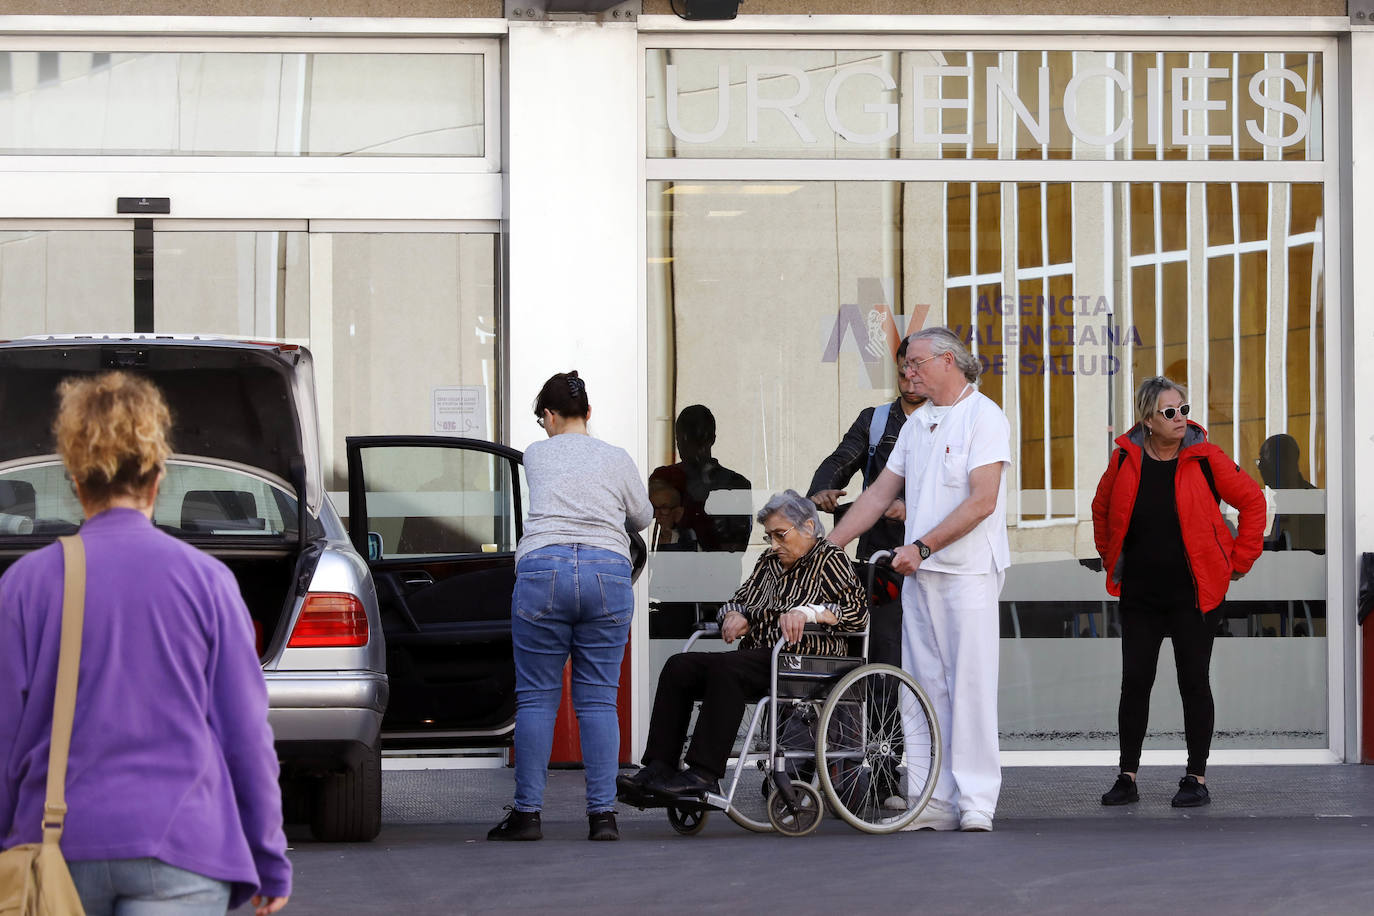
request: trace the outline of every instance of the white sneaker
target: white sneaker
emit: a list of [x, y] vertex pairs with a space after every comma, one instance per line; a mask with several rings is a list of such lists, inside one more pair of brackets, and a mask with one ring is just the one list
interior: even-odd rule
[[[901, 828], [902, 831], [936, 830], [941, 831], [954, 831], [960, 829], [960, 820], [958, 814], [954, 810], [941, 807], [937, 807], [936, 803], [929, 803], [910, 823]], [[903, 814], [883, 821], [889, 823], [904, 816]]]
[[993, 828], [993, 819], [991, 815], [980, 811], [970, 810], [962, 812], [959, 818], [959, 828], [965, 832], [991, 832]]
[[907, 810], [907, 803], [905, 798], [899, 795], [894, 794], [884, 799], [881, 806], [885, 810], [897, 812], [903, 812]]

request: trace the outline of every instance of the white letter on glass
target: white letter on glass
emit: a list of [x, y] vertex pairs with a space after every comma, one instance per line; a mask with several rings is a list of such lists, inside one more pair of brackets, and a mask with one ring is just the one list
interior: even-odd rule
[[[966, 114], [965, 123], [969, 127], [961, 134], [944, 134], [937, 129], [934, 133], [926, 131], [925, 116], [928, 110], [961, 109], [968, 113], [971, 108], [971, 98], [955, 99], [943, 99], [941, 77], [965, 77], [972, 88], [972, 67], [913, 67], [914, 98], [913, 137], [914, 143], [972, 143], [971, 119]], [[937, 78], [938, 95], [932, 99], [924, 93], [925, 79], [929, 75]]]
[[717, 91], [718, 107], [717, 122], [711, 130], [703, 133], [691, 132], [682, 127], [679, 117], [678, 106], [679, 93], [678, 86], [677, 65], [669, 64], [666, 68], [666, 109], [668, 127], [675, 138], [690, 143], [711, 143], [723, 136], [728, 126], [730, 111], [728, 68], [725, 64], [719, 65]]
[[[1278, 113], [1280, 134], [1276, 137], [1262, 131], [1254, 119], [1246, 120], [1246, 128], [1252, 138], [1263, 145], [1285, 147], [1301, 141], [1310, 131], [1310, 116], [1299, 107], [1280, 98], [1271, 100], [1262, 90], [1263, 84], [1268, 79], [1280, 79], [1292, 84], [1297, 92], [1303, 92], [1307, 88], [1300, 75], [1289, 69], [1270, 68], [1255, 73], [1249, 81], [1249, 95], [1261, 107]], [[1293, 134], [1282, 134], [1282, 114], [1292, 115], [1296, 123]]]
[[[1171, 86], [1173, 103], [1172, 114], [1172, 145], [1229, 145], [1232, 141], [1231, 135], [1190, 134], [1184, 132], [1184, 116], [1186, 111], [1198, 111], [1225, 110], [1227, 102], [1221, 99], [1208, 100], [1208, 86], [1211, 79], [1227, 79], [1231, 75], [1228, 68], [1175, 68], [1171, 74]], [[1185, 96], [1182, 81], [1195, 78], [1203, 79], [1203, 91], [1200, 98]]]
[[[748, 65], [746, 69], [746, 142], [758, 143], [758, 115], [761, 108], [773, 109], [782, 113], [803, 143], [812, 144], [818, 142], [816, 137], [793, 109], [807, 98], [810, 92], [810, 79], [802, 69], [783, 65]], [[759, 97], [759, 78], [761, 74], [791, 76], [797, 83], [797, 91], [788, 99], [769, 98], [763, 99]]]
[[1038, 103], [1039, 123], [1032, 117], [1026, 105], [1015, 91], [1009, 80], [998, 67], [987, 67], [987, 122], [986, 139], [988, 144], [997, 144], [1000, 131], [1001, 109], [998, 103], [998, 95], [1010, 101], [1013, 112], [1026, 127], [1037, 143], [1043, 146], [1049, 144], [1049, 68], [1041, 66], [1038, 70]]
[[827, 87], [824, 100], [825, 114], [828, 124], [834, 132], [849, 142], [860, 144], [873, 144], [880, 143], [896, 135], [898, 131], [898, 106], [894, 103], [866, 103], [863, 107], [864, 112], [879, 115], [882, 126], [878, 131], [870, 133], [852, 131], [842, 124], [838, 110], [838, 96], [845, 82], [856, 75], [869, 75], [879, 80], [885, 90], [896, 90], [896, 82], [890, 74], [878, 67], [864, 66], [844, 69], [835, 75]]
[[1065, 120], [1070, 131], [1076, 138], [1086, 144], [1104, 147], [1124, 139], [1129, 132], [1132, 122], [1129, 112], [1129, 104], [1122, 105], [1124, 113], [1120, 122], [1110, 134], [1098, 135], [1087, 130], [1080, 124], [1078, 116], [1078, 92], [1083, 82], [1093, 77], [1103, 77], [1113, 82], [1122, 92], [1126, 102], [1130, 101], [1129, 85], [1125, 74], [1113, 68], [1096, 66], [1085, 68], [1074, 75], [1066, 86], [1063, 99]]

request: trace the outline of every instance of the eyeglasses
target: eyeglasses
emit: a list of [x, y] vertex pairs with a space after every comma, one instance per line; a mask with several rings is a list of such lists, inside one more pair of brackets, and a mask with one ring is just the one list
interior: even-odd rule
[[795, 530], [795, 525], [780, 532], [763, 531], [763, 540], [765, 544], [780, 543], [784, 540], [787, 534]]
[[937, 358], [945, 354], [935, 354], [924, 359], [905, 362], [902, 367], [903, 372], [910, 371], [918, 371], [923, 364]]
[[1173, 420], [1175, 416], [1180, 414], [1186, 418], [1190, 412], [1190, 405], [1186, 403], [1176, 408], [1172, 407], [1163, 408], [1158, 411], [1166, 420]]

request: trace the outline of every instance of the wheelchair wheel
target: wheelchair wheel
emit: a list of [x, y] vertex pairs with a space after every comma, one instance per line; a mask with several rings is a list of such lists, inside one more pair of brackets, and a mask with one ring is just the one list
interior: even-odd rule
[[709, 812], [701, 809], [687, 809], [669, 805], [666, 810], [670, 824], [677, 833], [684, 836], [692, 836], [702, 831], [706, 824]]
[[797, 811], [790, 811], [781, 792], [774, 790], [768, 798], [768, 816], [773, 828], [785, 836], [798, 837], [806, 836], [817, 828], [824, 817], [824, 804], [820, 792], [808, 783], [797, 782], [792, 784], [797, 804]]
[[929, 698], [911, 675], [891, 665], [869, 664], [847, 673], [836, 683], [824, 703], [817, 731], [817, 766], [828, 803], [841, 818], [860, 831], [879, 834], [898, 831], [917, 817], [932, 795], [940, 768], [941, 744], [938, 727]]

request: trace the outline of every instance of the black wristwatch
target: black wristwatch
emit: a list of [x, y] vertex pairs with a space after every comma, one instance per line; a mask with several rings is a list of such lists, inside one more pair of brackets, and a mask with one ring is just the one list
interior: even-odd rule
[[920, 540], [918, 538], [913, 544], [918, 550], [921, 559], [924, 560], [928, 559], [931, 554], [931, 548]]

